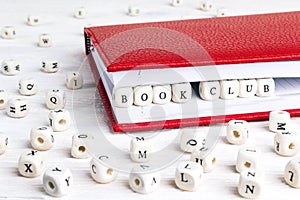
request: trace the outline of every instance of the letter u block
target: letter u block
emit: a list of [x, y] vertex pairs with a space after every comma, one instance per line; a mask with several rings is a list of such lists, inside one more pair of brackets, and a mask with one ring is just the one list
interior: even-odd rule
[[247, 98], [255, 96], [255, 95], [257, 91], [257, 81], [254, 79], [242, 79], [244, 80], [239, 80], [239, 97]]

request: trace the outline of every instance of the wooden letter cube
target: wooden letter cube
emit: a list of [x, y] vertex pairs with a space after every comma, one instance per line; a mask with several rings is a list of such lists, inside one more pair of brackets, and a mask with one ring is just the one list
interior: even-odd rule
[[203, 132], [202, 132], [195, 128], [183, 128], [181, 131], [180, 147], [182, 151], [191, 153], [192, 152], [197, 149], [199, 149], [205, 146], [206, 140], [206, 134]]
[[183, 161], [179, 163], [176, 169], [175, 176], [175, 182], [176, 186], [182, 190], [189, 191], [195, 191], [199, 188], [201, 179], [203, 174], [203, 167], [198, 164], [194, 162], [190, 161]]
[[27, 24], [31, 26], [36, 26], [40, 24], [40, 17], [39, 16], [29, 15], [27, 18]]
[[220, 82], [221, 91], [220, 96], [223, 99], [229, 100], [230, 99], [236, 99], [239, 94], [239, 84], [238, 80], [223, 80], [221, 81]]
[[38, 85], [36, 79], [30, 78], [24, 78], [20, 80], [19, 85], [19, 93], [23, 95], [28, 96], [35, 95], [38, 91]]
[[16, 38], [16, 31], [15, 27], [11, 26], [5, 26], [2, 30], [1, 36], [3, 37], [1, 38], [8, 39], [12, 39]]
[[257, 91], [257, 81], [254, 79], [242, 79], [244, 80], [239, 80], [239, 97], [247, 98], [255, 96], [255, 95]]
[[226, 138], [229, 143], [234, 144], [239, 144], [237, 145], [245, 144], [247, 140], [250, 128], [248, 122], [243, 120], [231, 120], [230, 122], [229, 120], [227, 127], [227, 131]]
[[177, 103], [184, 103], [190, 100], [192, 95], [192, 91], [191, 84], [189, 83], [180, 83], [178, 84], [172, 84], [172, 101], [176, 102]]
[[8, 142], [8, 138], [4, 133], [0, 132], [0, 155], [5, 153], [5, 152], [7, 148]]
[[213, 6], [212, 5], [210, 1], [203, 1], [202, 3], [201, 1], [200, 9], [203, 11], [207, 11], [211, 10]]
[[42, 61], [42, 71], [49, 73], [54, 73], [58, 71], [59, 69], [58, 61], [54, 60], [46, 60], [48, 61], [44, 60], [46, 61]]
[[216, 159], [215, 152], [212, 150], [207, 149], [209, 148], [203, 147], [201, 148], [196, 150], [192, 152], [191, 158], [190, 160], [200, 164], [203, 168], [203, 170], [205, 173], [210, 172], [213, 170], [216, 164]]
[[90, 172], [92, 177], [96, 182], [104, 184], [107, 183], [109, 183], [115, 180], [118, 174], [119, 173], [115, 170], [103, 164], [104, 161], [105, 163], [105, 160], [109, 159], [109, 157], [104, 155], [102, 155], [97, 158], [93, 158], [90, 163]]
[[228, 15], [227, 14], [228, 10], [225, 8], [221, 8], [217, 9], [217, 15], [215, 16], [219, 17], [223, 17]]
[[244, 170], [257, 170], [261, 168], [261, 150], [255, 147], [244, 147], [240, 149], [238, 153], [236, 165], [236, 169], [238, 172], [242, 172]]
[[49, 116], [49, 121], [50, 127], [54, 130], [52, 131], [59, 132], [64, 131], [68, 129], [70, 127], [71, 123], [71, 117], [69, 111], [68, 111], [64, 109], [56, 109], [58, 110], [54, 110], [50, 111]]
[[128, 107], [133, 105], [133, 89], [130, 87], [121, 87], [123, 88], [118, 88], [114, 90], [113, 99], [114, 101], [114, 105], [117, 107]]
[[42, 174], [44, 167], [44, 160], [40, 153], [38, 151], [34, 150], [27, 150], [19, 157], [18, 168], [20, 174], [25, 177], [32, 178], [36, 177]]
[[290, 113], [286, 111], [271, 111], [269, 115], [269, 130], [275, 132], [287, 132], [289, 130], [290, 122]]
[[260, 97], [266, 97], [273, 96], [275, 93], [275, 84], [274, 79], [270, 78], [263, 78], [261, 79], [257, 79], [257, 90], [256, 95]]
[[31, 129], [30, 138], [31, 145], [34, 149], [43, 151], [51, 149], [53, 147], [54, 141], [53, 131], [50, 127], [44, 126], [40, 126], [42, 127], [33, 128]]
[[0, 90], [0, 110], [5, 109], [7, 104], [8, 99], [8, 95], [4, 90]]
[[78, 19], [82, 19], [86, 18], [87, 14], [87, 12], [85, 8], [84, 7], [80, 7], [75, 10], [74, 17]]
[[90, 156], [90, 155], [86, 146], [84, 143], [83, 139], [87, 139], [88, 137], [87, 135], [83, 134], [74, 134], [72, 138], [72, 144], [71, 153], [72, 157], [77, 158], [83, 159], [84, 158], [89, 158]]
[[178, 6], [182, 4], [182, 0], [172, 0], [172, 1], [171, 5], [174, 6]]
[[77, 72], [69, 72], [68, 74], [67, 72], [66, 82], [67, 88], [75, 90], [73, 89], [79, 89], [83, 87], [83, 79], [81, 74]]
[[147, 165], [137, 165], [139, 166], [134, 167], [131, 172], [129, 176], [129, 184], [132, 190], [138, 193], [146, 194], [155, 191], [158, 187], [160, 183], [161, 177], [159, 172], [147, 172], [151, 170], [151, 166]]
[[146, 106], [151, 104], [153, 99], [153, 95], [152, 86], [137, 86], [135, 87], [134, 88], [134, 104], [138, 106]]
[[65, 102], [65, 95], [63, 90], [50, 90], [49, 92], [48, 90], [46, 104], [47, 108], [51, 110], [60, 109], [64, 108]]
[[284, 156], [294, 156], [299, 152], [300, 146], [300, 139], [298, 134], [294, 132], [283, 132], [281, 133], [276, 133], [275, 137], [274, 138], [274, 149], [277, 154]]
[[72, 174], [70, 170], [64, 166], [60, 165], [54, 165], [46, 170], [43, 176], [43, 186], [46, 192], [47, 193], [52, 196], [56, 197], [60, 197], [65, 195], [69, 193], [73, 185], [73, 178]]
[[128, 15], [131, 16], [138, 16], [140, 14], [140, 10], [139, 7], [135, 6], [129, 6], [128, 9]]
[[39, 36], [39, 40], [38, 45], [40, 47], [51, 47], [52, 45], [52, 39], [50, 35], [48, 34], [42, 34]]
[[287, 164], [285, 168], [284, 174], [284, 178], [287, 184], [291, 186], [292, 187], [296, 188], [300, 188], [300, 158], [295, 158], [291, 160], [287, 163]]
[[142, 137], [136, 137], [132, 139], [130, 145], [130, 155], [131, 159], [135, 162], [145, 162], [149, 161], [149, 160], [151, 156], [152, 151], [150, 141], [148, 141]]
[[7, 104], [6, 109], [7, 115], [13, 118], [22, 118], [28, 115], [29, 109], [29, 107], [27, 101], [22, 99], [10, 99]]
[[1, 70], [4, 75], [12, 76], [17, 75], [20, 71], [20, 63], [17, 61], [13, 59], [7, 59], [9, 60], [4, 60], [2, 63]]
[[219, 81], [207, 81], [203, 82], [200, 82], [199, 87], [199, 91], [200, 97], [204, 100], [212, 101], [213, 100], [219, 99], [220, 95], [220, 85]]
[[241, 196], [245, 198], [254, 199], [258, 198], [262, 193], [263, 187], [263, 176], [262, 172], [253, 170], [246, 170], [242, 172], [241, 172], [239, 180], [238, 191]]
[[171, 86], [169, 85], [155, 85], [157, 86], [153, 86], [153, 103], [160, 104], [166, 104], [170, 102], [171, 100], [172, 95], [171, 92]]

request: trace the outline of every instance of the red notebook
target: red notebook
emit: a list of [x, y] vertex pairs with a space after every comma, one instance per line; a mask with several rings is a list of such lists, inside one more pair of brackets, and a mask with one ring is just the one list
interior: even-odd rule
[[[280, 13], [227, 17], [133, 24], [91, 27], [85, 28], [86, 52], [106, 111], [114, 131], [121, 132], [204, 125], [212, 123], [226, 122], [232, 119], [257, 120], [267, 119], [270, 111], [275, 110], [288, 110], [292, 116], [298, 116], [300, 112], [300, 104], [295, 103], [300, 87], [297, 77], [300, 77], [299, 59], [300, 55], [300, 12]], [[270, 77], [275, 79], [276, 92], [273, 97], [238, 98], [233, 100], [221, 100], [222, 111], [213, 112], [206, 108], [216, 109], [219, 104], [214, 104], [200, 99], [197, 90], [193, 90], [193, 98], [197, 98], [190, 106], [195, 105], [194, 110], [185, 103], [177, 104], [173, 102], [167, 105], [161, 105], [139, 106], [133, 105], [127, 108], [117, 108], [114, 103], [114, 94], [115, 88], [126, 87], [133, 87], [141, 85], [172, 84], [188, 81], [194, 83], [205, 81], [211, 81], [233, 79], [256, 79]]]

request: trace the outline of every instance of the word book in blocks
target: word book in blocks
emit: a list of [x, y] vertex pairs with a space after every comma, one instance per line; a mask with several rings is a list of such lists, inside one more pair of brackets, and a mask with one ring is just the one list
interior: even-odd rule
[[300, 114], [300, 104], [298, 100], [300, 96], [300, 61], [300, 12], [287, 12], [281, 13], [211, 18], [147, 23], [89, 27], [85, 29], [86, 52], [104, 105], [111, 124], [114, 131], [121, 132], [205, 125], [212, 123], [226, 122], [232, 119], [251, 120], [258, 120], [267, 119], [271, 110], [288, 110], [293, 117]]

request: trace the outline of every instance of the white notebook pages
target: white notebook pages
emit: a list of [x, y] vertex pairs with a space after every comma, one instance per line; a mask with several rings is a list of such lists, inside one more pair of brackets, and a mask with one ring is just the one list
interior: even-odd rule
[[235, 79], [256, 78], [261, 78], [272, 77], [275, 81], [275, 95], [271, 97], [262, 97], [238, 98], [231, 100], [218, 99], [217, 101], [206, 101], [200, 98], [197, 89], [193, 91], [192, 99], [185, 103], [181, 104], [172, 102], [162, 105], [152, 104], [148, 106], [131, 106], [127, 108], [120, 108], [113, 106], [112, 107], [117, 123], [133, 123], [176, 119], [201, 117], [236, 114], [249, 113], [300, 108], [300, 61], [278, 62], [254, 63], [246, 64], [222, 65], [194, 67], [157, 69], [145, 70], [137, 70], [114, 72], [107, 72], [104, 64], [96, 51], [92, 51], [92, 55], [95, 61], [109, 99], [111, 104], [114, 106], [112, 96], [114, 88], [125, 87], [133, 87], [139, 85], [147, 85], [168, 84], [184, 82], [195, 82], [213, 80]]

